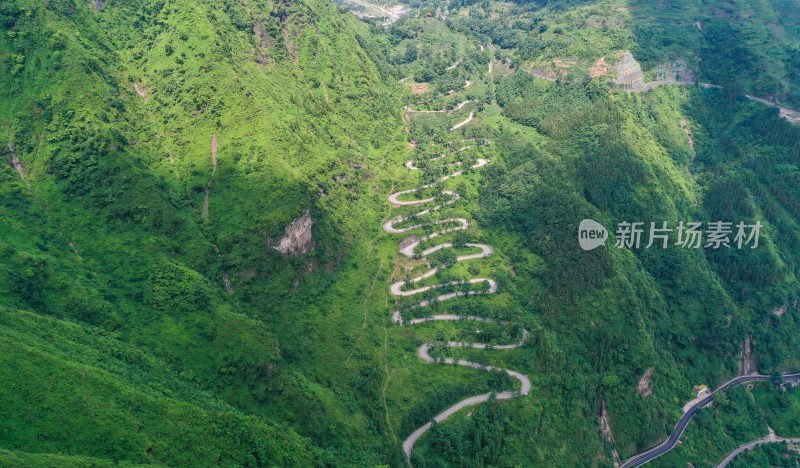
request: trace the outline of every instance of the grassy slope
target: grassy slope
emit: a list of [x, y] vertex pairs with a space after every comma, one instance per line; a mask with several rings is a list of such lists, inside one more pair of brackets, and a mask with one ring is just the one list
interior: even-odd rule
[[[375, 362], [371, 348], [345, 373], [320, 363], [344, 361], [349, 345], [311, 346], [312, 340], [353, 342], [360, 331], [361, 302], [341, 291], [363, 290], [373, 274], [340, 266], [363, 251], [363, 236], [376, 235], [383, 208], [376, 194], [388, 191], [387, 161], [404, 144], [385, 74], [359, 46], [372, 32], [323, 2], [288, 3], [178, 2], [107, 2], [99, 12], [89, 5], [69, 2], [16, 2], [3, 5], [5, 33], [0, 40], [0, 57], [15, 73], [3, 77], [0, 119], [4, 144], [13, 143], [32, 187], [31, 195], [10, 166], [3, 170], [3, 260], [4, 304], [111, 329], [122, 342], [131, 342], [170, 364], [164, 372], [184, 378], [262, 420], [287, 420], [294, 429], [233, 421], [233, 426], [255, 425], [255, 436], [270, 440], [299, 440], [294, 430], [314, 438], [318, 463], [379, 463], [383, 451], [371, 434], [376, 411], [362, 402], [357, 381]], [[46, 448], [26, 437], [18, 439], [9, 419], [1, 446], [29, 452], [51, 451], [144, 460], [143, 449], [97, 447], [65, 438], [66, 413], [55, 411], [47, 429], [62, 431]], [[315, 221], [316, 251], [304, 259], [284, 259], [265, 242], [281, 234], [283, 226], [309, 208]], [[118, 376], [115, 381], [81, 388], [65, 383], [53, 388], [53, 398], [72, 392], [79, 397], [101, 400], [104, 393], [131, 383]], [[218, 430], [187, 402], [147, 394], [153, 407], [177, 406], [196, 415], [187, 418], [188, 432]], [[24, 393], [45, 385], [45, 368], [72, 364], [58, 355], [30, 362]], [[218, 167], [212, 184], [208, 220], [199, 216], [211, 170], [211, 135], [218, 136]], [[108, 407], [109, 428], [120, 430], [137, 413], [126, 406]], [[187, 450], [183, 459], [154, 458], [169, 464], [205, 464], [203, 452]], [[247, 453], [244, 440], [229, 447], [220, 439], [233, 461]], [[222, 272], [230, 273], [234, 294], [224, 294]], [[147, 101], [135, 93], [134, 82], [147, 90]], [[299, 457], [298, 463], [307, 464], [310, 450], [305, 447]], [[302, 293], [291, 294], [294, 280], [302, 280]], [[348, 176], [348, 184], [335, 183], [335, 176]], [[25, 414], [13, 405], [12, 414]], [[268, 449], [281, 457], [282, 449]]]
[[174, 371], [161, 360], [120, 341], [102, 330], [85, 328], [75, 324], [3, 307], [0, 315], [2, 322], [2, 363], [0, 372], [3, 376], [3, 419], [2, 438], [5, 448], [30, 452], [93, 456], [101, 459], [186, 466], [211, 464], [238, 465], [250, 463], [307, 466], [311, 459], [307, 442], [284, 427], [276, 427], [240, 412], [203, 391], [196, 385], [174, 375]]

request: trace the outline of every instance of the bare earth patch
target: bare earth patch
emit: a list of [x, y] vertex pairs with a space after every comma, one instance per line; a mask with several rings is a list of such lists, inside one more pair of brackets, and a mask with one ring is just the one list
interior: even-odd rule
[[596, 61], [593, 66], [589, 67], [588, 71], [591, 77], [603, 76], [607, 74], [610, 67], [610, 64], [607, 63], [605, 57], [602, 57]]
[[620, 466], [622, 463], [621, 458], [616, 448], [616, 443], [610, 425], [604, 399], [602, 397], [599, 399], [598, 412], [597, 416], [598, 416], [600, 428], [607, 442], [611, 443], [612, 449], [612, 455], [615, 466]]
[[556, 58], [558, 59], [553, 59], [553, 62], [556, 67], [563, 68], [573, 67], [577, 65], [577, 61], [576, 60], [564, 59]]
[[414, 84], [409, 84], [412, 94], [421, 94], [427, 92], [429, 89], [429, 84], [427, 83], [412, 83]]
[[637, 393], [642, 396], [645, 397], [652, 395], [652, 384], [651, 380], [654, 369], [653, 367], [649, 367], [642, 376], [638, 382]]
[[138, 95], [146, 101], [147, 103], [148, 99], [148, 92], [147, 88], [143, 83], [141, 86], [137, 83], [134, 83], [134, 87]]
[[529, 70], [532, 75], [537, 78], [542, 79], [549, 81], [556, 81], [559, 75], [557, 72], [550, 70], [540, 66], [533, 66]]

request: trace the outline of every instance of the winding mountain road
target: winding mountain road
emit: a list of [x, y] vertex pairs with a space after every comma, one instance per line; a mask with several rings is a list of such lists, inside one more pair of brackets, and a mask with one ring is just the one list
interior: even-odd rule
[[691, 81], [669, 80], [664, 80], [662, 81], [657, 81], [649, 82], [645, 83], [642, 88], [627, 90], [628, 93], [638, 93], [645, 92], [660, 86], [669, 85], [696, 85], [700, 86], [704, 88], [721, 88], [721, 86], [713, 84]]
[[775, 103], [762, 98], [757, 97], [749, 95], [744, 95], [749, 99], [769, 106], [774, 107], [779, 109], [779, 116], [787, 120], [792, 123], [796, 123], [800, 122], [800, 111], [793, 109], [781, 106]]
[[[435, 203], [438, 198], [444, 200], [433, 206], [409, 215], [398, 215], [384, 222], [383, 229], [389, 234], [401, 234], [427, 226], [442, 225], [452, 225], [419, 238], [411, 238], [409, 242], [397, 251], [403, 256], [414, 257], [415, 251], [421, 244], [444, 234], [469, 228], [469, 221], [464, 218], [449, 218], [428, 222], [422, 221], [409, 226], [401, 226], [406, 221], [419, 218], [456, 202], [461, 196], [452, 190], [441, 190], [440, 197], [433, 196], [422, 199], [405, 199], [410, 195], [436, 186], [449, 179], [463, 174], [465, 170], [459, 170], [428, 184], [392, 193], [387, 200], [396, 207], [413, 206]], [[451, 341], [444, 343], [426, 343], [418, 348], [418, 357], [426, 362], [458, 365], [486, 371], [498, 370], [503, 371], [520, 382], [519, 390], [496, 393], [494, 399], [503, 400], [526, 395], [530, 392], [531, 382], [526, 376], [510, 369], [498, 368], [464, 360], [448, 358], [439, 361], [429, 354], [429, 350], [436, 344], [454, 348], [489, 349], [513, 349], [522, 346], [530, 333], [524, 329], [520, 341], [512, 344], [496, 345]], [[390, 293], [395, 296], [413, 296], [434, 289], [467, 284], [486, 284], [486, 290], [453, 291], [429, 300], [424, 300], [409, 308], [415, 309], [460, 296], [479, 294], [491, 294], [497, 291], [497, 283], [489, 278], [475, 278], [407, 289], [417, 283], [436, 274], [440, 269], [450, 267], [443, 264], [407, 281], [397, 281], [390, 286]], [[392, 319], [399, 327], [434, 321], [472, 321], [505, 324], [509, 322], [476, 316], [464, 316], [452, 314], [441, 314], [405, 320], [402, 311], [398, 310], [393, 313]], [[491, 392], [464, 399], [444, 410], [433, 418], [436, 422], [442, 422], [460, 410], [489, 400], [493, 396]], [[476, 243], [467, 243], [462, 246], [480, 251], [456, 257], [455, 262], [479, 259], [489, 256], [494, 252], [490, 245]], [[403, 449], [409, 462], [415, 442], [431, 428], [433, 422], [428, 422], [411, 433], [403, 443]], [[423, 250], [416, 255], [423, 259], [439, 250], [456, 247], [452, 242], [443, 242]], [[436, 161], [472, 147], [466, 146], [451, 153], [429, 158], [426, 162]], [[489, 163], [488, 160], [478, 158], [471, 168], [479, 168]], [[453, 127], [453, 131], [475, 118], [472, 111], [467, 119]], [[414, 165], [418, 162], [413, 160], [405, 163], [406, 167], [412, 170], [423, 170]], [[446, 167], [459, 164], [454, 162]], [[458, 108], [470, 101], [465, 101]]]
[[766, 437], [741, 445], [734, 450], [719, 464], [714, 468], [724, 468], [737, 456], [745, 451], [753, 450], [755, 448], [760, 445], [770, 443], [777, 443], [786, 442], [795, 444], [800, 443], [800, 438], [785, 438], [777, 436], [773, 430], [769, 428], [769, 432]]
[[474, 111], [473, 111], [469, 114], [468, 118], [463, 121], [456, 124], [451, 128], [451, 131], [456, 130], [470, 122], [474, 117]]
[[470, 100], [465, 100], [457, 105], [456, 107], [451, 110], [444, 110], [446, 109], [438, 110], [416, 110], [412, 109], [410, 105], [403, 106], [405, 111], [411, 113], [446, 113], [448, 114], [459, 111], [464, 106], [470, 102], [473, 102]]
[[[751, 95], [745, 94], [746, 98], [752, 101], [758, 102], [768, 106], [777, 108], [779, 111], [779, 117], [783, 118], [792, 123], [800, 123], [800, 111], [782, 106], [771, 101]], [[722, 88], [722, 86], [715, 84], [690, 81], [656, 81], [645, 83], [644, 87], [625, 91], [629, 93], [643, 93], [660, 86], [669, 85], [696, 85], [705, 88]]]
[[[730, 389], [746, 383], [760, 381], [769, 381], [773, 377], [765, 375], [754, 374], [754, 375], [739, 376], [730, 380], [719, 387], [706, 397], [701, 399], [689, 407], [683, 414], [676, 425], [672, 433], [665, 441], [646, 451], [632, 457], [619, 468], [632, 468], [640, 466], [650, 461], [667, 452], [676, 446], [691, 419], [703, 408], [707, 406], [713, 401], [714, 395], [718, 392], [724, 392]], [[795, 373], [791, 374], [783, 374], [784, 381], [796, 381], [800, 380], [800, 373]]]
[[396, 21], [403, 15], [397, 12], [380, 5], [364, 1], [365, 0], [343, 0], [344, 2], [351, 3], [361, 6], [368, 9], [372, 9], [378, 12], [385, 17], [390, 19], [392, 23]]

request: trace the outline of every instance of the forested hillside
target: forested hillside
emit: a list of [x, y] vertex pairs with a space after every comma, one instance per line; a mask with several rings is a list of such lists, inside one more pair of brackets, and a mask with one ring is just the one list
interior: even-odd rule
[[[333, 287], [361, 289], [369, 273], [353, 276], [341, 263], [362, 247], [384, 209], [372, 195], [389, 189], [382, 161], [393, 156], [402, 133], [394, 96], [398, 88], [390, 70], [371, 59], [370, 29], [326, 2], [128, 2], [16, 1], [3, 3], [0, 59], [3, 65], [0, 117], [3, 139], [1, 267], [3, 338], [3, 411], [0, 446], [6, 450], [175, 466], [308, 464], [379, 463], [385, 456], [360, 393], [370, 388], [353, 382], [373, 378], [368, 367], [358, 366], [344, 375], [324, 363], [350, 350], [312, 346], [329, 332], [341, 311], [360, 306], [359, 296], [338, 296]], [[275, 249], [286, 225], [309, 212], [315, 244], [307, 255], [288, 256]]]
[[[507, 432], [489, 439], [506, 442], [495, 464], [578, 466], [611, 464], [618, 455], [622, 460], [651, 446], [671, 433], [694, 384], [706, 384], [711, 388], [740, 373], [797, 370], [797, 251], [798, 216], [796, 210], [800, 130], [768, 107], [748, 100], [745, 95], [769, 94], [784, 102], [793, 100], [798, 88], [791, 81], [791, 60], [767, 64], [771, 57], [793, 57], [796, 41], [777, 34], [756, 46], [757, 36], [745, 35], [736, 40], [718, 29], [712, 37], [687, 19], [707, 20], [695, 5], [672, 5], [673, 16], [653, 23], [663, 6], [623, 6], [609, 2], [555, 2], [544, 6], [533, 3], [463, 2], [456, 4], [446, 21], [450, 28], [476, 40], [488, 56], [488, 89], [464, 92], [488, 104], [481, 115], [492, 129], [500, 160], [483, 170], [487, 181], [478, 188], [478, 220], [490, 240], [509, 239], [502, 244], [514, 278], [505, 290], [515, 295], [531, 329], [541, 330], [527, 374], [533, 376], [534, 388], [529, 399], [545, 405], [537, 417], [522, 412], [536, 404], [519, 402], [501, 421]], [[732, 220], [764, 224], [758, 249], [615, 249], [613, 232], [606, 248], [584, 253], [575, 244], [576, 229], [582, 218], [592, 218], [611, 228], [624, 221], [665, 222]], [[723, 458], [726, 449], [763, 436], [767, 426], [776, 424], [770, 403], [739, 392], [716, 403], [716, 419], [707, 412], [687, 431], [683, 446], [651, 463], [657, 466], [711, 466]], [[694, 86], [695, 79], [678, 78], [675, 85], [632, 94], [616, 90], [607, 82], [608, 69], [626, 48], [642, 59], [643, 82], [658, 81], [658, 61], [685, 60], [688, 71], [714, 85]], [[469, 428], [455, 424], [444, 440], [430, 441], [443, 463], [457, 465], [461, 447], [451, 440], [470, 440]], [[432, 20], [405, 18], [392, 28], [401, 52], [407, 43], [420, 40], [424, 51], [431, 36], [407, 31], [427, 31]], [[729, 4], [727, 15], [715, 14], [707, 23], [720, 29], [758, 28], [736, 20], [754, 15], [750, 4]], [[749, 75], [736, 74], [743, 53], [760, 58], [762, 65], [747, 67]], [[790, 7], [757, 5], [755, 12], [763, 18]], [[442, 67], [433, 84], [465, 72]], [[597, 439], [607, 443], [605, 460], [595, 459]], [[703, 37], [690, 40], [681, 32], [689, 26]], [[728, 73], [716, 65], [706, 68], [712, 60], [728, 63]], [[458, 52], [449, 54], [451, 62], [470, 53]], [[427, 108], [447, 107], [447, 102], [435, 102]], [[425, 94], [413, 98], [427, 107]], [[737, 43], [737, 51], [721, 50]]]
[[[714, 466], [737, 446], [765, 437], [769, 425], [780, 437], [799, 437], [800, 390], [777, 374], [800, 371], [800, 84], [798, 0], [642, 2], [608, 0], [411, 2], [400, 19], [360, 18], [326, 0], [7, 0], [0, 9], [0, 221], [0, 466], [593, 466], [616, 467], [671, 435], [695, 386], [714, 388], [737, 375], [760, 373], [773, 378], [721, 392], [688, 425], [679, 446], [650, 462], [653, 466]], [[631, 248], [617, 248], [620, 222], [646, 223], [728, 222], [762, 226], [757, 248], [685, 248], [671, 231], [667, 248]], [[606, 245], [587, 252], [578, 246], [578, 225], [587, 217], [609, 228]], [[734, 463], [790, 464], [791, 450], [775, 445], [736, 458]]]

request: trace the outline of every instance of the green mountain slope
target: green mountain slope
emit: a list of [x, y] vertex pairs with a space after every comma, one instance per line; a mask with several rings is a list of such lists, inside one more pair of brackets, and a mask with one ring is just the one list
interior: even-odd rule
[[[75, 324], [3, 307], [0, 316], [2, 323], [2, 385], [3, 413], [2, 439], [6, 449], [29, 452], [93, 456], [101, 460], [161, 464], [176, 466], [221, 464], [227, 466], [258, 465], [308, 466], [312, 457], [307, 442], [285, 427], [268, 425], [252, 416], [247, 416], [215, 398], [184, 378], [178, 378], [166, 363], [97, 329], [87, 329]], [[82, 461], [63, 459], [63, 463], [80, 467]], [[14, 455], [0, 462], [15, 467]]]
[[[359, 20], [325, 0], [93, 0], [8, 0], [0, 9], [0, 138], [0, 285], [0, 466], [406, 466], [401, 444], [416, 429], [466, 397], [518, 388], [506, 374], [424, 362], [419, 348], [429, 342], [434, 360], [449, 358], [518, 371], [531, 381], [529, 394], [459, 411], [418, 439], [410, 456], [414, 466], [611, 466], [667, 437], [697, 383], [713, 387], [747, 369], [767, 373], [800, 370], [797, 329], [800, 318], [800, 128], [746, 93], [790, 106], [798, 104], [796, 0], [751, 2], [455, 1], [420, 5], [386, 29]], [[680, 446], [652, 462], [653, 466], [712, 465], [739, 444], [764, 436], [765, 424], [792, 438], [799, 392], [769, 384], [727, 392], [691, 422]], [[759, 249], [616, 248], [614, 227], [622, 221], [695, 221], [762, 222]], [[459, 166], [466, 172], [414, 193], [440, 203], [456, 192], [456, 201], [397, 225], [464, 219], [470, 229], [440, 233], [433, 224], [392, 236], [384, 222], [416, 211], [387, 202], [387, 195], [436, 182]], [[607, 68], [623, 50], [631, 50], [651, 83], [667, 61], [685, 63], [694, 79], [630, 94], [612, 86]], [[585, 252], [576, 243], [577, 226], [586, 217], [609, 227], [607, 247]], [[409, 317], [481, 317], [501, 323], [448, 320], [404, 326], [391, 317], [399, 310]], [[480, 277], [494, 280], [498, 291], [434, 301], [441, 294], [480, 290], [462, 281]], [[391, 286], [401, 281], [443, 286], [404, 296]], [[397, 253], [413, 234], [423, 245], [410, 256]], [[458, 256], [475, 255], [478, 242], [492, 247], [490, 255], [459, 261]], [[488, 350], [451, 345], [488, 342]], [[496, 349], [525, 337], [522, 347]], [[451, 246], [422, 255], [441, 241]], [[695, 79], [721, 87], [695, 87]]]
[[[204, 2], [96, 3], [4, 2], [0, 55], [4, 69], [0, 115], [6, 164], [3, 168], [2, 304], [100, 328], [169, 364], [164, 372], [196, 385], [245, 413], [220, 423], [183, 397], [144, 394], [154, 418], [158, 408], [184, 413], [187, 436], [233, 430], [231, 443], [220, 440], [220, 450], [230, 450], [229, 464], [243, 464], [251, 442], [280, 457], [270, 444], [283, 440], [297, 448], [296, 464], [307, 464], [312, 452], [291, 429], [249, 419], [287, 422], [303, 434], [315, 437], [317, 462], [338, 464], [363, 457], [381, 460], [366, 417], [349, 395], [350, 377], [327, 371], [307, 344], [327, 326], [316, 319], [317, 305], [343, 272], [341, 259], [362, 243], [353, 237], [380, 204], [370, 197], [388, 184], [381, 162], [396, 150], [391, 141], [401, 133], [387, 68], [379, 68], [361, 46], [373, 32], [325, 2], [262, 3]], [[54, 452], [131, 461], [203, 466], [211, 455], [170, 447], [183, 458], [144, 454], [149, 447], [87, 448], [88, 442], [73, 443], [65, 433], [44, 447], [32, 436], [15, 439], [18, 424], [6, 418], [1, 447], [33, 453]], [[62, 354], [29, 362], [19, 398], [37, 389], [36, 374], [58, 366], [63, 385], [49, 388], [54, 399], [71, 392], [96, 402], [130, 384], [126, 374], [73, 389], [74, 364]], [[289, 222], [310, 210], [316, 247], [303, 258], [286, 257], [272, 248]], [[108, 430], [129, 431], [136, 411], [116, 404], [107, 407]], [[69, 428], [67, 406], [54, 409], [48, 424]], [[19, 402], [5, 408], [20, 418], [26, 413]], [[282, 464], [281, 459], [255, 456], [259, 464]], [[292, 292], [303, 279], [305, 299]], [[8, 347], [25, 337], [11, 335]], [[29, 354], [46, 352], [29, 344]], [[190, 442], [164, 439], [169, 446]], [[11, 163], [18, 160], [24, 181]]]

